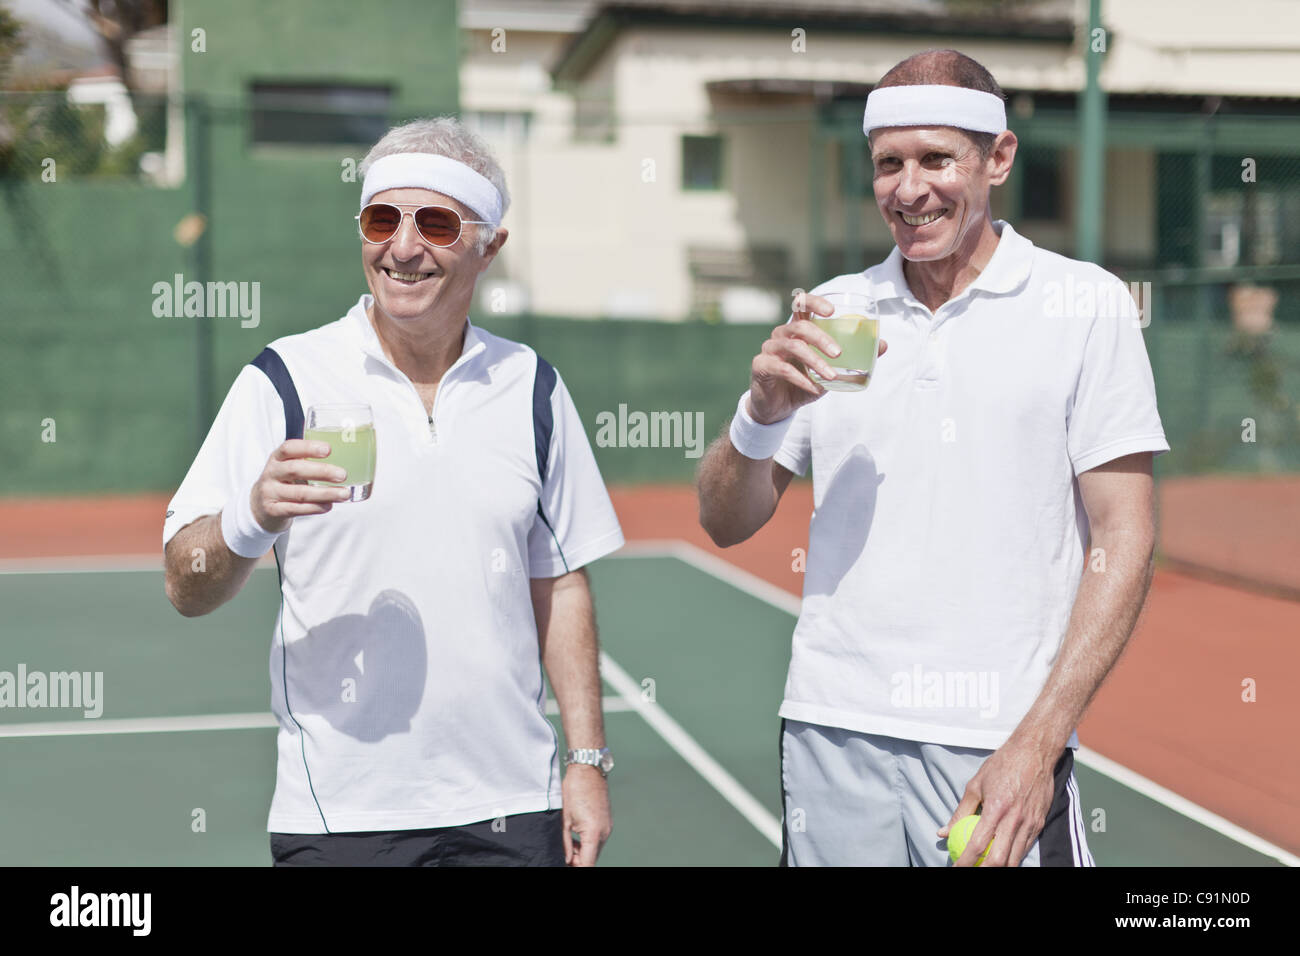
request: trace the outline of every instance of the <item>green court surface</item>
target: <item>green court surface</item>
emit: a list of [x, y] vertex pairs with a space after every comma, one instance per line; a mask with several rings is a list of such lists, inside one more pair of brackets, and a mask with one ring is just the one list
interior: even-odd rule
[[[103, 714], [90, 720], [74, 709], [0, 709], [0, 865], [270, 865], [265, 825], [275, 773], [275, 732], [269, 710], [268, 653], [278, 599], [275, 570], [260, 568], [235, 601], [207, 617], [185, 620], [166, 602], [160, 570], [17, 570], [0, 573], [0, 670], [103, 672]], [[640, 555], [602, 560], [591, 571], [605, 661], [606, 728], [618, 765], [610, 779], [615, 831], [601, 858], [602, 865], [775, 865], [779, 857], [778, 713], [794, 618], [761, 590], [709, 574], [706, 565], [643, 550]], [[1091, 850], [1099, 866], [1280, 866], [1267, 846], [1240, 842], [1091, 767], [1076, 766]]]

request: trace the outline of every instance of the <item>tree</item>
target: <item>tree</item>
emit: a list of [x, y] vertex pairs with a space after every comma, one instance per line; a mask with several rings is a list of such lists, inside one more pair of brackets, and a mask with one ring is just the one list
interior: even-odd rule
[[24, 45], [19, 22], [8, 12], [0, 6], [0, 84], [4, 81], [14, 58]]
[[134, 92], [128, 70], [126, 44], [136, 35], [150, 28], [168, 22], [168, 0], [86, 0], [87, 6], [83, 11], [76, 0], [62, 1], [81, 10], [107, 46], [110, 57], [118, 69], [124, 84], [130, 92]]

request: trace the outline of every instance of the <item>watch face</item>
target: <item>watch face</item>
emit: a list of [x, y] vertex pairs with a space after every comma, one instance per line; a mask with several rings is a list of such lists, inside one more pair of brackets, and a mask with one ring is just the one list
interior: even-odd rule
[[607, 774], [614, 768], [614, 761], [610, 752], [606, 751], [601, 755], [599, 767], [602, 771]]

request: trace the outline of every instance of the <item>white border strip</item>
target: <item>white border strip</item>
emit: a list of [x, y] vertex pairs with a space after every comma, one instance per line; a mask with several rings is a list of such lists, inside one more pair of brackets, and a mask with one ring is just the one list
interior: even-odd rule
[[[161, 549], [157, 553], [17, 558], [0, 559], [0, 575], [78, 573], [130, 572], [164, 572], [164, 557]], [[275, 566], [274, 555], [269, 551], [258, 563], [258, 568]]]
[[640, 685], [607, 654], [600, 652], [601, 676], [632, 706], [675, 752], [694, 769], [778, 850], [782, 844], [780, 822], [713, 758], [672, 718], [657, 704], [642, 699]]
[[29, 722], [0, 725], [0, 738], [148, 733], [257, 729], [278, 727], [278, 721], [269, 713], [221, 714], [144, 718], [110, 719], [88, 719], [53, 722]]
[[1300, 866], [1300, 857], [1264, 839], [1108, 758], [1081, 746], [1076, 752], [1076, 762], [1106, 776], [1164, 806], [1261, 854], [1278, 860], [1288, 866]]
[[17, 558], [0, 559], [0, 574], [89, 573], [94, 572], [143, 571], [163, 571], [163, 555], [161, 548], [157, 554], [129, 554]]

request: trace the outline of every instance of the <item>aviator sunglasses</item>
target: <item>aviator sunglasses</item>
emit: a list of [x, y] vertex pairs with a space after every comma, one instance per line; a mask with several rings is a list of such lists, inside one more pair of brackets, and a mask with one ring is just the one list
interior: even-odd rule
[[484, 221], [463, 220], [455, 210], [445, 206], [379, 202], [366, 205], [355, 218], [358, 222], [360, 234], [365, 241], [378, 244], [391, 240], [400, 228], [403, 218], [407, 215], [411, 216], [422, 239], [435, 247], [450, 247], [459, 240], [464, 224], [491, 224]]

